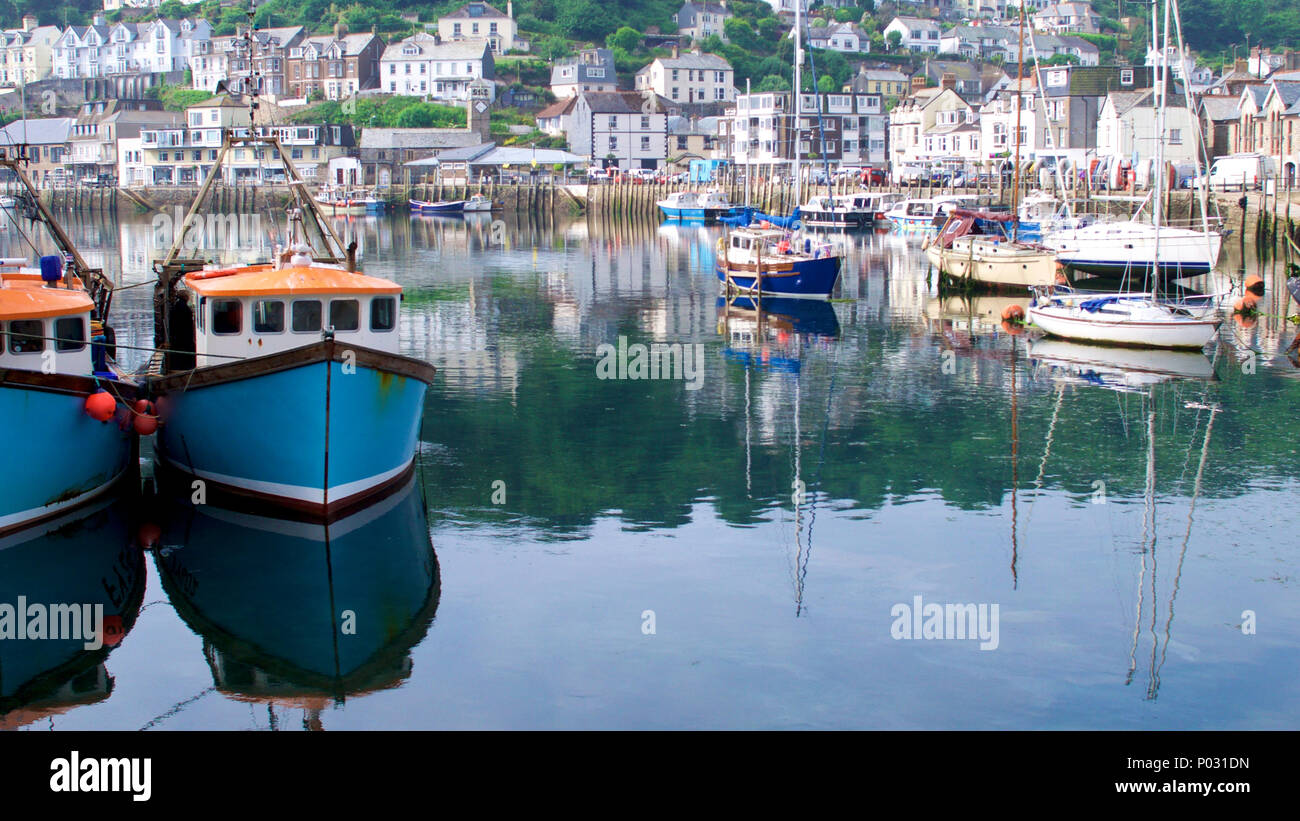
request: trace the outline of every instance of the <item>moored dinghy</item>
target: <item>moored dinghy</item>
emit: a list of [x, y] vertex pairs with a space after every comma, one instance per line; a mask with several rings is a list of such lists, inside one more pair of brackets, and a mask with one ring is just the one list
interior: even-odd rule
[[[318, 214], [274, 136], [227, 137], [213, 172], [232, 145], [266, 144], [285, 161], [298, 207], [290, 207], [288, 250], [277, 250], [270, 263], [225, 267], [177, 258], [177, 245], [159, 265], [156, 326], [167, 351], [162, 374], [150, 378], [149, 389], [157, 397], [161, 427], [156, 450], [164, 466], [211, 484], [214, 489], [326, 518], [398, 486], [412, 470], [426, 388], [435, 373], [431, 365], [399, 354], [397, 319], [402, 287], [393, 282], [357, 273], [351, 248], [345, 253], [336, 234]], [[187, 218], [187, 224], [205, 198], [210, 176]]]

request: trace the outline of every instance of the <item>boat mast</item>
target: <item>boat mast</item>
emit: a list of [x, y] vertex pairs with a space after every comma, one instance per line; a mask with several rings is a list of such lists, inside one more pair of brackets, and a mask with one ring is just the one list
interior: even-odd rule
[[1156, 106], [1156, 132], [1155, 136], [1154, 177], [1152, 189], [1152, 216], [1154, 229], [1153, 242], [1153, 265], [1151, 275], [1150, 297], [1154, 300], [1157, 294], [1159, 275], [1160, 229], [1164, 218], [1163, 205], [1164, 175], [1164, 144], [1166, 123], [1165, 98], [1168, 71], [1167, 60], [1169, 3], [1165, 2], [1164, 29], [1159, 28], [1156, 16], [1159, 0], [1152, 0], [1152, 46], [1160, 48], [1160, 55], [1156, 64], [1154, 98]]
[[800, 203], [800, 146], [801, 124], [802, 62], [802, 18], [803, 0], [797, 0], [795, 12], [796, 18], [793, 32], [794, 36], [793, 79], [792, 167], [794, 188], [794, 202]]
[[1017, 69], [1016, 86], [1016, 108], [1014, 146], [1014, 169], [1011, 213], [1017, 218], [1012, 221], [1013, 228], [1012, 241], [1018, 241], [1019, 220], [1018, 216], [1020, 177], [1020, 144], [1023, 78], [1025, 3], [1021, 0], [1019, 8], [1019, 35]]

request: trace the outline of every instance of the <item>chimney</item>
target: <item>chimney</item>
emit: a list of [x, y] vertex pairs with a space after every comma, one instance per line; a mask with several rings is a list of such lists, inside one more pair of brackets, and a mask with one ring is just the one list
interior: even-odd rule
[[911, 91], [914, 95], [918, 91], [926, 87], [926, 78], [920, 74], [916, 74], [911, 79]]
[[22, 17], [22, 30], [25, 32], [29, 32], [35, 29], [38, 25], [38, 20], [36, 16], [29, 14]]
[[335, 39], [343, 39], [348, 33], [348, 29], [346, 23], [340, 18], [334, 27], [334, 33]]
[[507, 0], [507, 17], [513, 19], [513, 0]]
[[957, 84], [955, 73], [951, 72], [944, 72], [941, 76], [940, 87], [944, 89], [955, 89]]
[[1234, 67], [1234, 71], [1238, 73], [1248, 73], [1249, 69], [1248, 60], [1245, 58], [1239, 58], [1235, 60]]
[[679, 56], [679, 43], [676, 41], [674, 41], [671, 46], [671, 55], [673, 59], [677, 59]]
[[98, 26], [105, 26], [105, 18], [103, 14], [95, 14], [92, 19], [93, 25]]

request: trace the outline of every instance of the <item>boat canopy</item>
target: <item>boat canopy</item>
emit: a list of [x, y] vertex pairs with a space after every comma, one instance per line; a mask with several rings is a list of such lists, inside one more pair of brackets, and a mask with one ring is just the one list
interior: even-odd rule
[[270, 266], [253, 266], [191, 273], [185, 277], [186, 284], [199, 295], [204, 297], [334, 293], [367, 294], [396, 294], [401, 292], [401, 286], [393, 282], [340, 269], [312, 266], [291, 266], [275, 269]]

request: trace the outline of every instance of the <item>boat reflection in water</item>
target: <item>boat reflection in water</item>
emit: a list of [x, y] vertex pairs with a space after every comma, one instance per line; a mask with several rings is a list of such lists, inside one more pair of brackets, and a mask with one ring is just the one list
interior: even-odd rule
[[1133, 391], [1171, 380], [1217, 380], [1213, 364], [1202, 352], [1163, 349], [1144, 349], [1089, 345], [1045, 337], [1029, 342], [1029, 355], [1039, 365], [1047, 368], [1058, 378], [1123, 391]]
[[440, 594], [439, 572], [420, 491], [413, 479], [397, 493], [329, 524], [259, 516], [209, 505], [172, 504], [156, 563], [168, 598], [186, 623], [204, 639], [204, 650], [217, 690], [237, 700], [307, 710], [306, 726], [317, 728], [321, 710], [353, 697], [400, 686], [411, 675], [410, 649], [424, 637], [434, 617]]
[[[113, 679], [105, 667], [106, 658], [133, 626], [140, 611], [146, 577], [143, 553], [132, 538], [124, 505], [109, 496], [91, 506], [31, 528], [0, 538], [0, 604], [13, 608], [15, 620], [9, 624], [0, 643], [0, 729], [14, 729], [63, 714], [79, 706], [104, 701], [113, 691]], [[16, 631], [20, 596], [29, 616], [22, 629], [27, 638], [21, 641]], [[43, 612], [45, 638], [35, 638], [33, 607]], [[77, 618], [67, 622], [55, 608], [77, 607]], [[97, 607], [103, 607], [102, 639], [94, 616]]]
[[729, 360], [766, 369], [798, 372], [802, 351], [807, 344], [828, 346], [840, 336], [840, 325], [832, 304], [825, 301], [794, 298], [765, 297], [758, 301], [750, 297], [718, 297], [718, 333], [725, 336], [728, 343], [723, 355]]

